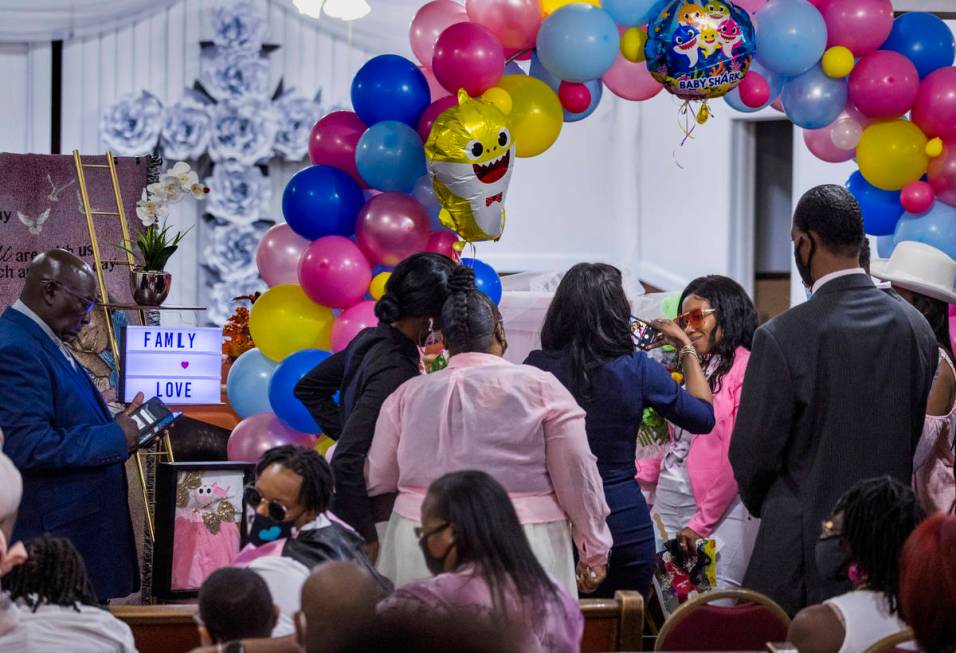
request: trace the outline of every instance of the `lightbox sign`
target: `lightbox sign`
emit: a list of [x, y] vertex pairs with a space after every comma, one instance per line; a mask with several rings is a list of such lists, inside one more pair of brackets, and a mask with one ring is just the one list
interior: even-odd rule
[[121, 390], [123, 401], [128, 402], [140, 391], [146, 399], [156, 396], [168, 405], [221, 404], [222, 328], [191, 327], [160, 327], [126, 326], [123, 335]]

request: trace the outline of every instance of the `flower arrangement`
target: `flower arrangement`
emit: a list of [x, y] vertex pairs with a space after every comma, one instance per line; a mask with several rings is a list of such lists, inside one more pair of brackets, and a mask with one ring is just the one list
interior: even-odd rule
[[[226, 322], [223, 328], [224, 341], [222, 347], [223, 354], [227, 356], [230, 364], [247, 351], [255, 347], [249, 328], [250, 309], [240, 305]], [[234, 297], [233, 302], [248, 301], [253, 305], [260, 295], [257, 291], [254, 295]]]

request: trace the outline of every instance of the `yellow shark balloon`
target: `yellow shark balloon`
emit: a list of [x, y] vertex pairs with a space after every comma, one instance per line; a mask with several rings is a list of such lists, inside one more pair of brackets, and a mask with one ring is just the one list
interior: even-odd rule
[[428, 171], [438, 200], [442, 207], [439, 217], [442, 224], [455, 231], [468, 242], [498, 240], [502, 234], [505, 222], [504, 203], [515, 157], [515, 148], [505, 114], [490, 103], [470, 98], [465, 90], [458, 90], [458, 104], [441, 113], [435, 121], [425, 144]]

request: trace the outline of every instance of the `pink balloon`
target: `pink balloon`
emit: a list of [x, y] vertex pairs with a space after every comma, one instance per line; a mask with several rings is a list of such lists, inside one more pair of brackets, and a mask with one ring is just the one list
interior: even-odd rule
[[227, 458], [232, 461], [251, 462], [257, 462], [266, 451], [277, 446], [289, 444], [300, 447], [312, 449], [315, 445], [316, 436], [299, 432], [286, 427], [274, 413], [260, 413], [242, 420], [233, 430], [227, 442]]
[[614, 63], [602, 78], [604, 85], [614, 94], [624, 99], [638, 101], [650, 99], [655, 96], [663, 89], [663, 85], [655, 80], [647, 70], [646, 61], [630, 62], [618, 53]]
[[435, 120], [442, 112], [451, 107], [457, 105], [457, 98], [451, 95], [447, 95], [435, 101], [423, 112], [418, 124], [418, 132], [423, 142], [427, 141], [429, 135], [433, 124]]
[[826, 127], [829, 131], [829, 137], [838, 150], [849, 151], [855, 154], [855, 149], [861, 138], [863, 130], [874, 121], [862, 113], [849, 101], [844, 110], [831, 124]]
[[534, 48], [542, 17], [540, 0], [466, 0], [466, 10], [470, 21], [487, 28], [500, 42], [505, 48], [523, 49]]
[[393, 267], [410, 255], [424, 250], [431, 232], [429, 216], [424, 207], [415, 199], [407, 194], [395, 192], [385, 192], [369, 200], [359, 213], [356, 224], [356, 242], [369, 261]]
[[739, 86], [739, 95], [742, 103], [751, 108], [756, 108], [764, 106], [769, 100], [771, 90], [768, 80], [758, 72], [754, 70], [750, 70], [744, 77]]
[[358, 172], [355, 161], [355, 152], [359, 139], [367, 129], [366, 125], [355, 113], [348, 111], [335, 111], [321, 118], [312, 129], [309, 142], [309, 155], [313, 164], [334, 166], [350, 174], [363, 189], [367, 187]]
[[783, 106], [782, 98], [778, 97], [770, 106], [777, 111], [782, 113], [786, 112]]
[[831, 129], [829, 125], [819, 129], [803, 130], [803, 136], [805, 144], [812, 154], [821, 160], [832, 163], [836, 163], [851, 160], [855, 155], [855, 149], [845, 150], [838, 147], [834, 143], [831, 134]]
[[[426, 67], [431, 68], [434, 48], [441, 33], [453, 24], [468, 21], [468, 16], [463, 6], [451, 0], [434, 0], [423, 5], [417, 12], [411, 23], [409, 35], [412, 50], [418, 60]], [[432, 99], [437, 99], [433, 94]]]
[[473, 23], [458, 23], [447, 28], [439, 37], [435, 46], [432, 67], [435, 76], [442, 86], [454, 95], [461, 87], [475, 98], [496, 84], [501, 77], [505, 63], [502, 46], [488, 29]]
[[510, 60], [521, 61], [530, 60], [532, 55], [532, 49], [522, 48], [504, 48], [504, 52], [506, 60]]
[[569, 113], [581, 113], [587, 109], [591, 103], [591, 92], [585, 84], [562, 81], [559, 86], [558, 95], [562, 105]]
[[371, 280], [371, 268], [368, 261], [355, 243], [348, 238], [340, 236], [326, 236], [313, 242], [302, 257], [299, 268], [299, 281], [305, 293], [316, 303], [332, 308], [344, 308], [354, 304], [363, 298]]
[[425, 77], [429, 87], [430, 97], [433, 102], [450, 95], [450, 93], [438, 82], [430, 68], [423, 66], [419, 66], [419, 69]]
[[900, 202], [906, 212], [914, 214], [921, 214], [926, 212], [933, 206], [935, 199], [935, 193], [932, 187], [929, 183], [921, 181], [916, 181], [906, 185], [901, 189]]
[[850, 75], [848, 87], [849, 99], [863, 114], [875, 119], [887, 119], [898, 118], [910, 110], [916, 100], [920, 84], [919, 74], [915, 66], [907, 57], [894, 51], [879, 50], [863, 57], [858, 61]]
[[956, 206], [956, 142], [952, 141], [945, 144], [941, 155], [930, 160], [927, 174], [928, 180], [934, 191], [937, 199], [949, 205]]
[[296, 234], [287, 224], [276, 224], [265, 233], [256, 250], [256, 262], [261, 277], [270, 287], [285, 284], [298, 284], [298, 270], [300, 259], [309, 246], [309, 241]]
[[376, 326], [379, 322], [375, 314], [375, 301], [364, 301], [354, 305], [341, 313], [335, 320], [332, 327], [331, 344], [333, 352], [339, 352], [346, 348], [353, 338], [363, 329]]
[[752, 15], [756, 13], [765, 6], [768, 0], [737, 0], [733, 3], [746, 10]]
[[945, 140], [956, 140], [956, 67], [952, 66], [935, 70], [922, 80], [911, 116], [912, 121], [917, 124], [928, 138], [940, 137]]
[[454, 244], [460, 240], [457, 234], [449, 231], [434, 232], [429, 238], [425, 248], [426, 251], [441, 254], [451, 259], [457, 263], [460, 259], [460, 254], [454, 250]]
[[818, 5], [827, 27], [827, 47], [842, 46], [849, 48], [857, 58], [877, 50], [885, 41], [892, 30], [893, 16], [892, 0], [825, 0]]

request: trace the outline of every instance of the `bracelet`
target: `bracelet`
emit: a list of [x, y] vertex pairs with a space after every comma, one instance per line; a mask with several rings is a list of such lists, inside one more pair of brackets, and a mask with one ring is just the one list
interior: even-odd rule
[[695, 348], [691, 345], [684, 345], [679, 351], [679, 360], [682, 364], [685, 356], [692, 356], [697, 362], [700, 366], [700, 359], [698, 354]]

